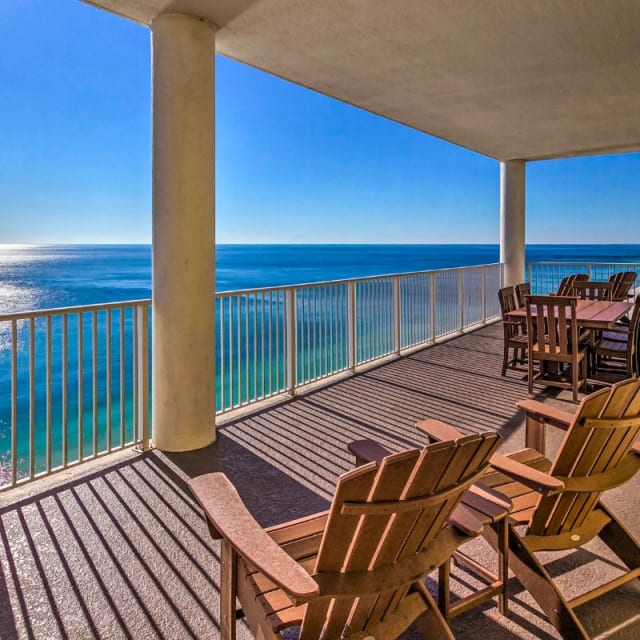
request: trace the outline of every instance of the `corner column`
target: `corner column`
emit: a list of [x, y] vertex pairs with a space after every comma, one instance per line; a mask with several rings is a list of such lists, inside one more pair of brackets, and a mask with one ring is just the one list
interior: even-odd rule
[[525, 185], [526, 177], [524, 160], [510, 160], [501, 163], [500, 216], [500, 262], [504, 264], [504, 271], [503, 286], [513, 285], [525, 281]]
[[152, 21], [152, 178], [153, 306], [152, 395], [153, 445], [160, 449], [170, 451], [186, 451], [203, 447], [215, 440], [215, 340], [214, 127], [215, 27], [200, 18], [181, 14], [162, 14]]

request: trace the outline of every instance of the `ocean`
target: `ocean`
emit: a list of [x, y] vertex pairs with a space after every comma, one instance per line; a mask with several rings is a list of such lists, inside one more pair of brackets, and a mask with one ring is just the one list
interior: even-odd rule
[[[16, 326], [16, 385], [15, 424], [12, 415], [12, 324], [1, 319], [2, 314], [93, 304], [147, 299], [151, 298], [151, 248], [147, 245], [59, 245], [19, 246], [0, 245], [0, 486], [10, 481], [12, 434], [16, 434], [16, 466], [19, 479], [62, 464], [65, 449], [71, 462], [134, 440], [134, 318], [132, 310], [64, 317], [20, 321]], [[219, 245], [216, 251], [216, 288], [220, 292], [495, 263], [500, 259], [498, 245]], [[219, 409], [281, 391], [286, 383], [284, 340], [284, 299], [279, 295], [273, 298], [242, 296], [222, 303], [217, 312], [229, 320], [226, 336], [218, 335], [217, 395]], [[299, 293], [298, 303], [307, 320], [298, 348], [299, 382], [326, 375], [346, 365], [345, 293], [330, 287], [315, 293]], [[526, 261], [605, 262], [609, 263], [640, 262], [640, 245], [528, 245]], [[368, 304], [358, 307], [360, 335], [370, 334], [383, 354], [393, 339], [387, 328], [382, 338], [375, 322], [383, 321], [392, 293], [390, 280], [371, 290]], [[332, 305], [341, 310], [332, 326], [315, 313]], [[417, 312], [410, 330], [427, 331], [422, 312]], [[447, 278], [441, 283], [457, 299], [457, 280]], [[418, 291], [411, 304], [424, 310], [426, 291]], [[51, 436], [51, 452], [46, 452], [47, 431]], [[376, 354], [357, 352], [362, 361]], [[447, 323], [451, 318], [437, 316], [436, 323]], [[47, 333], [51, 334], [51, 351], [47, 353]], [[446, 312], [456, 321], [456, 310]], [[482, 305], [477, 299], [474, 303], [478, 312]], [[29, 457], [31, 442], [36, 455]]]
[[[149, 298], [151, 294], [151, 246], [145, 245], [0, 245], [0, 314], [5, 313]], [[359, 277], [493, 263], [499, 260], [499, 245], [219, 245], [216, 250], [216, 289], [222, 291], [305, 283]], [[526, 261], [615, 262], [640, 262], [640, 245], [527, 245]]]

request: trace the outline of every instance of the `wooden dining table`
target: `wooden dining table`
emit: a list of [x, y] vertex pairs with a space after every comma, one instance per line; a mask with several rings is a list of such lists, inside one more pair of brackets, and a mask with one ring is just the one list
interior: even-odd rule
[[[581, 327], [591, 329], [609, 329], [613, 327], [617, 321], [628, 313], [634, 305], [630, 302], [614, 301], [588, 300], [578, 300], [576, 308], [576, 318], [577, 324]], [[509, 312], [505, 315], [511, 319], [526, 319], [526, 310], [524, 307]], [[532, 307], [532, 313], [536, 308]]]

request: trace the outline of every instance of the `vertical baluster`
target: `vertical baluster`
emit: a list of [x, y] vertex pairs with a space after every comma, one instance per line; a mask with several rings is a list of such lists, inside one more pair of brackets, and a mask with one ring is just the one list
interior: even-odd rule
[[253, 373], [254, 387], [253, 400], [258, 399], [258, 357], [257, 334], [258, 297], [258, 294], [254, 292], [253, 297]]
[[46, 320], [46, 472], [50, 474], [52, 467], [52, 319], [50, 315], [47, 315]]
[[226, 373], [225, 368], [225, 351], [226, 347], [225, 340], [225, 300], [224, 296], [218, 296], [218, 308], [219, 322], [217, 322], [218, 329], [220, 333], [220, 338], [219, 342], [220, 346], [220, 370], [219, 374], [220, 386], [220, 412], [224, 412], [226, 405], [226, 390], [225, 377]]
[[137, 351], [136, 357], [137, 365], [136, 385], [137, 407], [137, 421], [138, 428], [137, 439], [140, 444], [142, 451], [147, 451], [149, 447], [149, 346], [148, 307], [146, 302], [135, 307], [136, 317]]
[[433, 343], [436, 338], [436, 280], [435, 273], [432, 271], [429, 275], [429, 310], [430, 318], [431, 340]]
[[78, 386], [78, 423], [77, 427], [78, 431], [78, 460], [81, 461], [84, 459], [84, 430], [83, 401], [84, 386], [83, 382], [84, 370], [83, 362], [84, 358], [84, 338], [83, 315], [81, 311], [78, 314], [78, 342], [77, 346], [78, 354], [78, 378], [77, 382]]
[[[287, 380], [287, 387], [288, 391], [291, 396], [295, 396], [298, 377], [298, 372], [297, 357], [298, 353], [297, 336], [297, 295], [295, 287], [286, 289], [286, 338], [287, 344], [286, 348], [287, 362], [286, 372]], [[303, 302], [301, 306], [304, 307], [304, 300]]]
[[402, 301], [401, 296], [401, 283], [400, 276], [395, 276], [392, 281], [393, 285], [393, 306], [394, 340], [394, 348], [397, 354], [400, 354], [402, 345], [401, 332], [401, 305]]
[[237, 384], [237, 406], [241, 406], [242, 402], [242, 383], [241, 368], [242, 370], [241, 353], [241, 295], [236, 295], [236, 311], [237, 353], [236, 360], [237, 358], [237, 370], [236, 374]]
[[315, 381], [318, 377], [317, 372], [318, 359], [317, 354], [317, 339], [318, 325], [317, 306], [318, 288], [314, 286], [311, 290], [313, 293], [313, 345], [312, 354], [313, 352], [313, 378]]
[[329, 335], [330, 365], [330, 370], [332, 373], [336, 371], [335, 354], [334, 328], [334, 324], [336, 320], [335, 307], [335, 303], [336, 285], [332, 285], [329, 291], [329, 304], [330, 312]]
[[120, 328], [119, 331], [119, 362], [120, 384], [120, 448], [124, 447], [125, 441], [126, 417], [126, 370], [125, 347], [125, 307], [121, 307], [119, 311]]
[[233, 347], [234, 343], [233, 336], [233, 329], [234, 325], [233, 320], [233, 299], [230, 295], [227, 300], [228, 306], [229, 341], [229, 377], [230, 397], [229, 408], [234, 407], [234, 385], [233, 364], [234, 360]]
[[65, 469], [68, 464], [68, 316], [65, 312], [62, 317], [62, 409], [62, 464]]
[[140, 416], [140, 398], [139, 394], [140, 390], [139, 380], [140, 372], [140, 363], [139, 359], [140, 353], [139, 315], [139, 308], [135, 305], [132, 309], [132, 331], [133, 335], [132, 362], [133, 379], [132, 382], [133, 406], [133, 417], [132, 415], [133, 429], [132, 438], [134, 442], [138, 442], [139, 435], [141, 431]]
[[35, 371], [35, 320], [33, 317], [29, 319], [29, 477], [33, 478], [35, 474], [35, 406], [36, 390], [35, 386], [36, 382]]
[[249, 402], [250, 396], [250, 356], [249, 341], [250, 337], [249, 332], [249, 302], [250, 298], [248, 294], [244, 296], [245, 314], [245, 395], [245, 403]]
[[[282, 388], [280, 372], [280, 362], [281, 358], [280, 349], [280, 330], [281, 316], [280, 309], [282, 308], [281, 304], [283, 300], [284, 293], [280, 291], [276, 291], [276, 305], [277, 313], [275, 316], [275, 325], [276, 329], [275, 338], [276, 373], [276, 385], [278, 392]], [[271, 349], [271, 342], [270, 347]]]
[[92, 436], [93, 456], [97, 456], [98, 452], [98, 411], [99, 407], [98, 396], [98, 313], [94, 310], [92, 313]]
[[481, 276], [482, 280], [481, 279], [482, 302], [482, 322], [486, 324], [487, 318], [487, 298], [486, 275], [486, 268], [482, 268]]
[[106, 417], [107, 435], [107, 451], [112, 451], [112, 357], [111, 353], [112, 345], [112, 318], [113, 310], [109, 309], [106, 312], [106, 409], [107, 413]]
[[[266, 298], [267, 294], [263, 293], [261, 296], [261, 357], [262, 365], [261, 369], [262, 373], [262, 385], [261, 394], [264, 398], [267, 387], [266, 382], [266, 372], [267, 370], [265, 358], [265, 320]], [[272, 292], [270, 289], [269, 294], [269, 320], [268, 324], [269, 338], [269, 347], [268, 354], [269, 358], [268, 362], [269, 376], [269, 396], [271, 393], [271, 369], [272, 365], [271, 356], [271, 306]]]
[[19, 428], [17, 404], [18, 392], [18, 340], [17, 319], [11, 320], [11, 427], [11, 485], [15, 486], [17, 482], [17, 455], [17, 436]]

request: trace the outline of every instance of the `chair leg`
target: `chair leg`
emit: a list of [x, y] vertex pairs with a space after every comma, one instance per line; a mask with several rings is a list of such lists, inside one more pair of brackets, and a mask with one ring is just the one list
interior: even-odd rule
[[529, 354], [528, 363], [528, 391], [530, 395], [533, 391], [533, 360]]
[[502, 371], [502, 376], [505, 376], [508, 362], [508, 355], [509, 347], [505, 341], [503, 358]]
[[544, 567], [537, 559], [534, 554], [527, 549], [521, 537], [511, 529], [509, 543], [509, 566], [519, 580], [536, 601], [551, 623], [566, 640], [590, 640], [590, 637]]
[[221, 546], [221, 573], [220, 596], [220, 634], [221, 640], [236, 640], [236, 608], [235, 608], [237, 588], [237, 554], [228, 541], [222, 539]]
[[572, 384], [573, 400], [575, 403], [578, 399], [578, 385], [579, 379], [583, 369], [582, 364], [584, 360], [579, 363], [576, 359], [572, 364], [571, 370], [572, 380]]
[[425, 640], [456, 640], [451, 631], [449, 626], [429, 592], [422, 582], [416, 585], [422, 596], [428, 605], [428, 609], [414, 622], [419, 632]]

